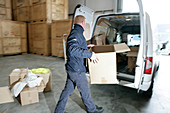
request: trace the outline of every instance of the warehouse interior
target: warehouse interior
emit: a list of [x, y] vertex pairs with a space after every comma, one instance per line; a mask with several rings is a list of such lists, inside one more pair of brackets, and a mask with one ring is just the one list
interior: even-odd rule
[[[101, 47], [95, 52], [102, 51], [106, 52], [102, 48], [111, 46], [108, 45], [124, 44], [119, 48], [127, 46], [129, 48], [118, 53], [115, 48], [116, 55], [115, 59], [116, 73], [116, 79], [121, 83], [118, 83], [106, 77], [109, 80], [100, 83], [96, 80], [92, 79], [91, 70], [88, 66], [90, 72], [86, 73], [91, 96], [96, 105], [104, 107], [103, 113], [169, 113], [170, 109], [170, 92], [168, 86], [170, 85], [169, 81], [170, 49], [170, 24], [167, 18], [164, 20], [158, 16], [153, 10], [160, 12], [165, 12], [159, 15], [165, 16], [167, 8], [163, 7], [158, 10], [157, 8], [160, 2], [155, 2], [155, 6], [150, 10], [150, 6], [154, 1], [147, 2], [147, 0], [142, 0], [144, 8], [150, 16], [153, 40], [153, 49], [154, 59], [159, 60], [159, 66], [153, 75], [153, 85], [151, 94], [144, 91], [140, 91], [132, 87], [128, 87], [128, 84], [135, 83], [136, 79], [137, 55], [139, 53], [141, 44], [140, 40], [141, 27], [139, 10], [137, 0], [106, 0], [104, 5], [103, 0], [0, 0], [0, 113], [54, 113], [55, 108], [61, 93], [65, 86], [67, 75], [65, 68], [66, 59], [65, 50], [67, 38], [71, 30], [75, 7], [79, 4], [81, 4], [95, 11], [95, 15], [105, 14], [108, 16], [100, 16], [96, 22], [96, 24], [91, 38], [90, 35], [90, 29], [85, 30], [84, 36], [87, 40], [87, 44], [92, 43]], [[65, 109], [65, 113], [86, 113], [87, 111], [77, 88], [69, 98]], [[39, 85], [30, 88], [29, 83], [25, 84], [26, 76], [28, 76], [30, 72], [40, 79]], [[113, 67], [110, 60], [105, 68], [110, 69], [109, 66]], [[133, 56], [128, 55], [129, 50], [136, 54]], [[170, 2], [167, 0], [162, 4], [166, 6]], [[105, 69], [101, 70], [96, 70], [100, 73], [104, 73]], [[103, 79], [101, 75], [97, 75], [98, 79], [100, 77]], [[128, 38], [134, 36], [138, 38]], [[38, 69], [35, 73], [33, 69]], [[107, 76], [110, 71], [108, 71], [105, 76]], [[126, 75], [125, 77], [121, 75]]]

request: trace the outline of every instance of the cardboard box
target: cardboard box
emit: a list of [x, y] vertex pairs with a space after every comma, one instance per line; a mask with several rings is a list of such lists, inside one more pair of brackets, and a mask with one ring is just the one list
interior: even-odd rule
[[38, 92], [49, 91], [53, 90], [52, 89], [51, 76], [51, 71], [50, 73], [44, 74], [36, 74], [37, 76], [42, 77], [43, 77], [43, 79], [40, 85], [41, 86], [36, 87], [38, 88]]
[[36, 87], [35, 88], [31, 88], [28, 87], [24, 88], [20, 94], [21, 105], [23, 106], [26, 105], [30, 104], [37, 103], [39, 102], [39, 98], [38, 91]]
[[45, 56], [49, 56], [51, 53], [51, 24], [43, 23], [30, 23], [28, 24], [29, 36], [29, 48], [30, 52], [37, 54], [43, 54]]
[[[27, 73], [27, 69], [14, 69], [9, 76], [9, 83], [12, 88], [17, 82], [22, 81], [25, 77]], [[51, 75], [52, 77], [51, 71], [50, 73], [44, 74], [35, 74], [39, 77], [43, 77], [43, 79], [39, 87], [38, 85], [37, 88], [38, 92], [49, 91], [53, 90], [52, 89], [51, 77], [52, 79]]]
[[14, 69], [9, 76], [9, 83], [12, 88], [17, 82], [18, 82], [23, 80], [27, 73], [27, 69]]
[[11, 54], [26, 53], [27, 51], [27, 30], [26, 23], [24, 22], [13, 21], [7, 20], [1, 20], [0, 23], [0, 37], [1, 41], [0, 45], [1, 47], [0, 54], [5, 55]]
[[136, 59], [138, 58], [134, 57], [130, 57], [129, 55], [128, 60], [128, 72], [132, 73], [134, 68], [136, 67]]
[[51, 23], [53, 19], [54, 20], [57, 20], [68, 19], [68, 0], [42, 0], [44, 1], [40, 0], [32, 0], [31, 13], [30, 11], [31, 15], [31, 20], [34, 22], [39, 22], [40, 20], [44, 20], [48, 23]]
[[67, 36], [68, 36], [71, 30], [72, 24], [72, 19], [62, 19], [64, 20], [60, 20], [54, 21], [52, 22], [51, 31], [51, 37], [52, 35], [51, 39], [52, 37], [51, 42], [51, 48], [52, 56], [63, 57], [64, 57], [64, 53], [63, 42], [63, 34], [64, 34], [68, 35], [64, 37], [65, 41], [67, 40]]
[[[40, 92], [47, 91], [51, 91], [52, 89], [52, 85], [51, 80], [52, 82], [51, 77], [52, 79], [51, 75], [52, 76], [51, 72], [44, 74], [35, 74], [39, 77], [43, 77], [43, 79], [41, 83], [40, 82], [40, 86], [34, 87], [32, 88], [26, 87], [21, 91], [20, 96], [21, 103], [22, 107], [24, 105], [26, 105], [39, 102], [39, 100], [38, 93]], [[25, 78], [27, 73], [27, 69], [14, 69], [9, 76], [9, 83], [12, 88], [17, 82], [21, 81]], [[1, 102], [1, 92], [0, 94], [0, 104]], [[9, 99], [5, 99], [7, 102], [10, 98], [8, 96]]]
[[127, 54], [127, 56], [130, 56], [137, 57], [138, 52], [139, 48], [140, 47], [130, 47], [130, 50]]
[[12, 102], [14, 102], [13, 97], [12, 99], [12, 94], [11, 94], [9, 89], [8, 86], [4, 86], [6, 87], [0, 87], [0, 104]]
[[132, 50], [127, 53], [128, 59], [128, 72], [132, 73], [134, 68], [136, 67], [136, 61], [138, 53], [139, 47], [130, 47], [130, 50]]
[[120, 53], [130, 51], [129, 47], [124, 43], [120, 43], [122, 44], [107, 45], [99, 46], [93, 46], [95, 47], [91, 48], [91, 51], [95, 52], [98, 58], [99, 58], [99, 62], [95, 64], [89, 60], [88, 59], [89, 68], [91, 83], [92, 84], [116, 84], [118, 83], [117, 78], [117, 70], [116, 57], [116, 53]]

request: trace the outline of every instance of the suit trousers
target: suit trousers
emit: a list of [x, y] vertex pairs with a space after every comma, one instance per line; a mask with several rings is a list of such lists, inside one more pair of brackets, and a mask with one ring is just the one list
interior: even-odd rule
[[67, 74], [67, 78], [66, 82], [65, 87], [61, 94], [55, 110], [55, 113], [64, 113], [65, 107], [69, 96], [73, 93], [76, 86], [77, 86], [77, 87], [79, 91], [84, 104], [85, 104], [86, 108], [88, 112], [94, 112], [96, 109], [96, 107], [90, 95], [90, 90], [88, 84], [88, 83], [85, 72], [69, 72], [68, 70]]

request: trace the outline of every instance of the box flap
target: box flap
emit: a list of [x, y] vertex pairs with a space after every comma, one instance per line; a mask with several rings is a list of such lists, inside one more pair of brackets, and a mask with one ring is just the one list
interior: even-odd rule
[[115, 44], [113, 45], [114, 47], [115, 52], [116, 50], [116, 53], [120, 53], [130, 51], [130, 49], [125, 43], [121, 43], [119, 44]]
[[114, 52], [115, 51], [113, 45], [102, 45], [100, 46], [95, 46], [91, 48], [91, 52], [92, 51], [96, 53], [101, 53], [110, 52]]
[[14, 102], [12, 95], [8, 87], [9, 86], [4, 86], [6, 87], [0, 87], [0, 104], [12, 102]]
[[[52, 89], [49, 87], [49, 85], [51, 86], [51, 82], [50, 79], [52, 78], [50, 77], [51, 76], [51, 72], [50, 73], [46, 73], [46, 74], [36, 74], [38, 77], [43, 77], [43, 79], [41, 83], [40, 86], [37, 86], [37, 88], [39, 92], [43, 92], [46, 87], [48, 87], [49, 89], [47, 89], [45, 91], [48, 91], [49, 90], [49, 91]], [[50, 82], [50, 83], [49, 83]], [[47, 86], [48, 85], [48, 86]]]
[[121, 44], [107, 45], [95, 46], [91, 48], [91, 52], [92, 51], [96, 53], [100, 53], [113, 52], [120, 53], [130, 51], [130, 48], [124, 43], [119, 43]]
[[15, 69], [10, 73], [9, 78], [9, 83], [12, 88], [17, 82], [22, 81], [25, 77], [27, 73], [27, 69]]

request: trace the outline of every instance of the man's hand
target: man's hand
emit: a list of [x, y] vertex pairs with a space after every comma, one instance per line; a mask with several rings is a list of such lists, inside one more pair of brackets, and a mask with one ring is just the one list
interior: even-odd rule
[[92, 53], [92, 57], [90, 58], [91, 62], [96, 63], [98, 63], [99, 60], [94, 52]]
[[88, 46], [86, 47], [91, 48], [96, 45], [93, 44], [86, 45]]

